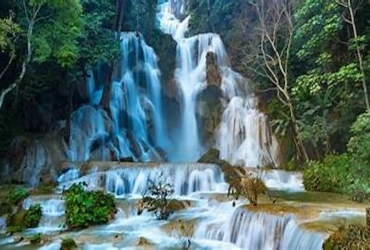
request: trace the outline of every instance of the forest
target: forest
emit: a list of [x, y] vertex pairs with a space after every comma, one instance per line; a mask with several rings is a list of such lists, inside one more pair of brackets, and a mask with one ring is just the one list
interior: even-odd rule
[[[183, 21], [189, 14], [189, 29], [184, 33], [186, 37], [207, 33], [217, 33], [224, 42], [230, 66], [253, 84], [244, 86], [257, 97], [259, 110], [268, 115], [270, 129], [279, 143], [279, 167], [288, 171], [302, 171], [304, 188], [308, 191], [328, 192], [344, 194], [359, 202], [367, 201], [370, 196], [370, 79], [370, 0], [364, 0], [196, 0], [176, 1], [169, 1], [177, 12], [176, 17]], [[61, 136], [66, 144], [70, 142], [73, 112], [90, 101], [85, 84], [93, 77], [97, 80], [102, 91], [101, 98], [92, 106], [102, 108], [110, 118], [114, 116], [111, 106], [115, 90], [113, 83], [118, 74], [115, 67], [121, 60], [121, 32], [133, 32], [154, 49], [158, 59], [163, 109], [169, 113], [173, 112], [174, 117], [164, 116], [168, 124], [176, 124], [177, 112], [182, 106], [174, 78], [176, 70], [176, 40], [161, 31], [157, 13], [160, 5], [168, 1], [156, 0], [1, 0], [0, 10], [0, 170], [5, 168], [6, 162], [20, 162], [18, 153], [24, 145], [15, 139], [21, 136], [37, 136], [55, 132]], [[129, 135], [132, 151], [139, 151], [140, 146]], [[214, 134], [218, 124], [211, 126], [209, 134]], [[183, 9], [175, 9], [180, 2], [184, 2]], [[222, 119], [217, 115], [212, 117], [218, 122]], [[100, 146], [98, 139], [92, 147]], [[163, 154], [163, 148], [156, 151]]]

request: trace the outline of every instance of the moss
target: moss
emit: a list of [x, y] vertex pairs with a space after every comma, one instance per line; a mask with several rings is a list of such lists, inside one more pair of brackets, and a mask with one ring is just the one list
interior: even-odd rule
[[21, 231], [26, 228], [30, 228], [37, 227], [41, 218], [42, 214], [42, 212], [40, 204], [37, 204], [32, 206], [27, 210], [20, 208], [14, 213], [8, 216], [6, 221], [7, 225], [7, 231], [10, 232], [17, 232]]
[[15, 213], [8, 216], [6, 221], [8, 228], [20, 228], [24, 229], [26, 227], [25, 222], [26, 217], [27, 213], [27, 210], [21, 208]]
[[77, 248], [77, 244], [76, 243], [73, 239], [74, 238], [66, 237], [68, 238], [63, 238], [62, 241], [61, 245], [60, 250], [72, 250]]
[[0, 203], [0, 216], [2, 216], [6, 214], [12, 213], [13, 209], [12, 203], [11, 205], [8, 201], [4, 201]]

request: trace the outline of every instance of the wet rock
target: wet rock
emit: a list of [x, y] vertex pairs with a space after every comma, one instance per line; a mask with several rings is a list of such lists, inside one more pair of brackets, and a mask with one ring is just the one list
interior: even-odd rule
[[15, 138], [9, 149], [6, 159], [9, 165], [7, 172], [0, 176], [0, 182], [10, 181], [14, 183], [24, 183], [33, 186], [37, 186], [40, 182], [47, 182], [56, 181], [57, 177], [57, 172], [55, 167], [59, 162], [67, 160], [66, 151], [66, 146], [61, 135], [57, 133], [44, 134], [46, 135], [30, 134]]
[[217, 64], [216, 55], [214, 52], [208, 52], [206, 56], [206, 79], [208, 86], [213, 85], [217, 86], [218, 88], [220, 87], [222, 82], [222, 77], [219, 68]]
[[201, 157], [198, 161], [200, 163], [215, 163], [219, 161], [219, 150], [214, 148], [211, 148], [203, 155]]
[[197, 95], [196, 100], [196, 108], [198, 123], [199, 124], [198, 128], [201, 128], [200, 134], [202, 137], [202, 141], [207, 145], [214, 145], [214, 139], [216, 135], [217, 128], [221, 122], [223, 106], [222, 105], [222, 92], [220, 88], [214, 85], [209, 85], [202, 91]]

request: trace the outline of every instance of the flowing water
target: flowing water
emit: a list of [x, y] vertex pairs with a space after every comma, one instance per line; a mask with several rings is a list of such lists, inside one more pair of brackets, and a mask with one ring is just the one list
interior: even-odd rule
[[[151, 47], [146, 44], [142, 36], [135, 32], [121, 33], [122, 58], [114, 70], [112, 80], [112, 94], [107, 111], [99, 106], [103, 93], [101, 72], [89, 71], [85, 93], [88, 102], [72, 113], [71, 132], [68, 153], [70, 161], [110, 161], [130, 157], [143, 163], [119, 163], [103, 167], [104, 163], [93, 165], [86, 171], [70, 162], [67, 172], [58, 177], [59, 185], [52, 196], [32, 196], [23, 202], [23, 209], [39, 202], [42, 208], [43, 216], [38, 228], [25, 231], [26, 236], [39, 232], [49, 236], [49, 240], [41, 249], [60, 249], [61, 238], [72, 236], [82, 249], [180, 249], [184, 240], [191, 239], [191, 249], [308, 250], [319, 250], [327, 234], [305, 230], [300, 224], [308, 222], [292, 214], [281, 211], [277, 214], [251, 210], [246, 199], [234, 201], [227, 196], [228, 186], [220, 167], [213, 164], [194, 163], [209, 146], [202, 141], [197, 116], [197, 98], [200, 92], [207, 88], [207, 56], [212, 51], [221, 77], [219, 88], [222, 93], [223, 112], [213, 145], [219, 149], [221, 158], [244, 167], [259, 175], [269, 189], [287, 192], [304, 192], [301, 174], [287, 172], [275, 169], [261, 173], [258, 167], [279, 165], [277, 143], [269, 128], [267, 116], [258, 110], [258, 99], [252, 93], [250, 83], [231, 68], [225, 48], [219, 35], [209, 33], [186, 37], [190, 16], [186, 16], [186, 0], [161, 1], [157, 17], [162, 31], [171, 35], [177, 43], [175, 78], [181, 98], [181, 124], [174, 138], [169, 138], [162, 110], [162, 92], [156, 55]], [[87, 190], [104, 190], [114, 195], [117, 201], [118, 211], [114, 220], [108, 224], [74, 232], [66, 231], [64, 227], [65, 215], [65, 206], [61, 193], [74, 183], [83, 183]], [[170, 215], [169, 220], [161, 221], [148, 211], [137, 216], [137, 203], [152, 181], [172, 184], [174, 191], [173, 197], [182, 202], [185, 208]], [[0, 249], [36, 249], [25, 240], [19, 242], [13, 237], [3, 237], [0, 230]], [[317, 218], [364, 216], [356, 210], [339, 209], [333, 212], [330, 208], [319, 212]], [[35, 171], [40, 172], [45, 159], [42, 149], [35, 146], [33, 157], [25, 158], [36, 166]], [[188, 234], [180, 233], [177, 229], [181, 219], [189, 230]], [[288, 206], [296, 206], [298, 202], [287, 201]], [[5, 221], [0, 217], [0, 228], [4, 227]], [[159, 163], [163, 160], [182, 163]], [[158, 163], [144, 163], [152, 160]]]

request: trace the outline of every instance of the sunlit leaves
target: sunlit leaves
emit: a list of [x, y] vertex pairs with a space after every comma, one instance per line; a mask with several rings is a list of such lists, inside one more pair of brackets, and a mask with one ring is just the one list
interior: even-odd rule
[[6, 19], [0, 19], [0, 50], [4, 52], [10, 51], [14, 51], [14, 41], [13, 41], [16, 36], [21, 30], [18, 24], [14, 23], [12, 19], [8, 18], [4, 18]]

